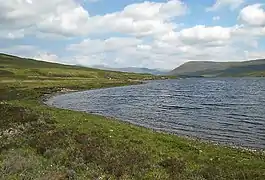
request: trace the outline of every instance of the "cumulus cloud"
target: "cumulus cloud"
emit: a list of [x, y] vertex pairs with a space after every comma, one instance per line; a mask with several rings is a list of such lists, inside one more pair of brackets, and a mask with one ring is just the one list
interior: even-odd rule
[[[77, 54], [82, 54], [82, 63], [90, 64], [92, 62], [97, 64], [102, 63], [112, 66], [146, 66], [156, 68], [165, 68], [170, 69], [173, 63], [176, 66], [184, 62], [191, 60], [203, 60], [220, 61], [243, 60], [245, 59], [244, 50], [251, 48], [258, 48], [258, 38], [264, 35], [265, 28], [255, 27], [248, 27], [244, 25], [237, 25], [229, 27], [197, 25], [195, 26], [177, 30], [172, 30], [167, 32], [160, 36], [156, 36], [150, 41], [145, 41], [144, 39], [123, 37], [109, 38], [104, 40], [100, 39], [87, 39], [75, 44], [69, 45], [68, 49]], [[93, 55], [98, 61], [91, 61]], [[84, 61], [86, 56], [89, 61]], [[107, 46], [108, 42], [111, 46]]]
[[1, 48], [0, 49], [1, 52], [10, 54], [17, 55], [22, 57], [35, 59], [50, 62], [55, 62], [66, 63], [65, 61], [61, 61], [61, 60], [56, 54], [43, 50], [38, 47], [30, 45], [17, 45], [9, 47]]
[[251, 26], [265, 26], [265, 11], [262, 7], [262, 4], [255, 4], [251, 5], [244, 7], [241, 11], [239, 15], [239, 19], [244, 23]]
[[151, 2], [147, 1], [142, 3], [138, 3], [129, 5], [125, 7], [122, 11], [113, 13], [107, 14], [103, 16], [92, 17], [90, 22], [95, 26], [98, 32], [99, 29], [103, 30], [128, 34], [136, 36], [144, 36], [160, 34], [170, 31], [176, 28], [178, 26], [170, 21], [177, 17], [184, 15], [187, 11], [187, 7], [184, 3], [179, 0], [170, 0], [164, 3]]
[[79, 28], [85, 23], [85, 25], [89, 16], [87, 11], [75, 1], [71, 0], [48, 0], [44, 1], [32, 0], [19, 0], [21, 1], [13, 0], [8, 1], [4, 0], [0, 0], [0, 12], [1, 29], [11, 30], [22, 29], [29, 31], [36, 30], [46, 32], [51, 32], [65, 34], [80, 34], [84, 33], [83, 29]]
[[124, 38], [116, 37], [112, 37], [110, 38], [105, 40], [97, 39], [86, 39], [81, 42], [77, 44], [71, 44], [67, 49], [72, 51], [81, 52], [83, 53], [81, 54], [95, 54], [105, 52], [118, 51], [122, 49], [135, 46], [140, 45], [142, 41], [138, 39], [134, 38]]
[[241, 6], [244, 2], [244, 0], [216, 0], [216, 2], [210, 7], [206, 8], [206, 11], [216, 11], [222, 8], [228, 7], [231, 10], [233, 10]]
[[232, 34], [232, 28], [222, 28], [218, 26], [214, 27], [198, 26], [194, 26], [196, 27], [184, 29], [178, 32], [173, 33], [168, 36], [152, 41], [143, 41], [142, 39], [117, 37], [103, 40], [99, 39], [88, 39], [84, 40], [79, 43], [70, 45], [67, 49], [80, 56], [76, 59], [79, 63], [88, 64], [103, 64], [111, 66], [136, 66], [141, 67], [146, 66], [154, 68], [159, 68], [163, 67], [168, 69], [172, 68], [172, 64], [176, 66], [189, 60], [215, 60], [219, 61], [226, 60], [229, 55], [229, 60], [238, 60], [244, 58], [235, 45], [233, 45]]
[[14, 55], [19, 55], [25, 57], [31, 57], [33, 54], [32, 53], [37, 51], [38, 49], [37, 47], [30, 45], [16, 45], [14, 46], [7, 47], [1, 48], [0, 47], [0, 51], [4, 53], [10, 53]]
[[259, 38], [265, 36], [265, 27], [259, 27], [246, 25], [242, 24], [244, 25], [237, 25], [232, 28], [232, 32], [231, 33], [235, 36], [236, 36], [242, 39], [242, 37], [246, 38], [247, 37]]
[[7, 30], [14, 29], [26, 29], [25, 34], [35, 32], [39, 32], [53, 34], [58, 34], [68, 36], [87, 35], [93, 33], [117, 32], [131, 34], [139, 36], [149, 35], [166, 32], [166, 31], [174, 29], [176, 25], [170, 21], [178, 16], [184, 15], [187, 11], [187, 6], [179, 0], [172, 0], [162, 3], [151, 2], [147, 1], [142, 3], [137, 3], [126, 6], [122, 11], [107, 14], [103, 15], [91, 16], [83, 6], [75, 0], [48, 0], [44, 1], [34, 0], [8, 0], [10, 1], [0, 0], [0, 19], [1, 23], [0, 27]]
[[231, 37], [230, 28], [226, 28], [219, 26], [207, 27], [203, 25], [197, 25], [197, 26], [190, 28], [181, 30], [179, 34], [181, 39], [186, 42], [189, 43], [204, 42], [223, 41], [229, 40]]
[[32, 57], [35, 59], [49, 62], [57, 62], [59, 61], [59, 57], [55, 54], [50, 53], [46, 52], [41, 52]]
[[168, 19], [182, 15], [186, 14], [186, 7], [184, 3], [178, 0], [170, 0], [167, 2], [163, 3], [159, 3], [146, 1], [142, 3], [135, 4], [129, 5], [125, 7], [121, 14], [124, 17], [129, 17], [134, 19], [135, 20], [141, 20], [146, 19], [144, 20], [151, 19]]

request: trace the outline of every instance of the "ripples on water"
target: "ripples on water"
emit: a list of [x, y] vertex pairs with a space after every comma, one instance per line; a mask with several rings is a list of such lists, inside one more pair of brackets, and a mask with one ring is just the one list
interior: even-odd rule
[[176, 80], [154, 81], [141, 85], [103, 89], [80, 92], [62, 95], [51, 98], [47, 103], [58, 107], [68, 109], [83, 111], [114, 117], [147, 127], [187, 136], [192, 136], [217, 142], [255, 148], [265, 148], [265, 78], [230, 78], [228, 79], [188, 79]]

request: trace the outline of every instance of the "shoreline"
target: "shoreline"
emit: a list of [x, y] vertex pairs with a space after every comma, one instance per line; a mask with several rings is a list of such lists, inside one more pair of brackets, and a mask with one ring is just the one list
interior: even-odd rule
[[64, 110], [68, 110], [76, 112], [85, 113], [89, 115], [93, 115], [102, 117], [103, 118], [109, 119], [123, 123], [127, 125], [131, 125], [142, 128], [148, 129], [156, 133], [165, 134], [175, 136], [183, 139], [189, 141], [193, 141], [223, 148], [231, 148], [237, 150], [244, 151], [248, 152], [265, 154], [265, 149], [259, 148], [248, 147], [246, 146], [235, 145], [227, 143], [215, 142], [217, 141], [203, 139], [195, 136], [183, 135], [171, 132], [161, 130], [150, 127], [129, 121], [120, 119], [115, 117], [107, 116], [101, 114], [90, 112], [88, 112], [57, 107], [52, 105], [53, 104], [48, 104], [48, 100], [54, 97], [66, 94], [89, 91], [94, 90], [104, 89], [120, 87], [127, 86], [135, 86], [147, 83], [149, 83], [144, 81], [138, 84], [125, 85], [109, 87], [95, 88], [94, 89], [80, 90], [67, 89], [66, 91], [61, 91], [45, 95], [44, 96], [40, 98], [40, 102], [46, 106], [53, 108]]
[[[120, 84], [116, 86], [106, 87], [95, 88], [87, 89], [74, 89], [66, 88], [62, 87], [60, 91], [55, 92], [47, 94], [42, 95], [39, 99], [39, 102], [42, 104], [46, 104], [45, 102], [49, 99], [56, 96], [67, 94], [79, 92], [81, 92], [93, 90], [106, 89], [110, 88], [114, 88], [126, 86], [132, 86], [144, 84], [148, 83], [148, 81], [141, 81], [137, 82], [134, 84]], [[156, 80], [149, 80], [152, 81], [158, 81]]]

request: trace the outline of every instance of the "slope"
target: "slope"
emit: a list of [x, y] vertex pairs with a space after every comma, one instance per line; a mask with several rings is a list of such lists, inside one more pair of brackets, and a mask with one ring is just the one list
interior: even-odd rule
[[259, 60], [255, 60], [239, 62], [222, 62], [200, 61], [193, 61], [185, 63], [177, 68], [170, 72], [171, 75], [186, 76], [214, 76], [212, 77], [219, 76], [264, 76], [265, 68], [265, 60], [261, 59]]
[[156, 77], [146, 74], [124, 73], [123, 72], [109, 71], [96, 69], [77, 66], [66, 65], [35, 60], [31, 59], [22, 58], [14, 56], [4, 54], [0, 54], [0, 77], [4, 78], [8, 78], [31, 79], [45, 79], [54, 80], [62, 78], [72, 79], [77, 79], [81, 80], [82, 78], [89, 79], [103, 79], [122, 80], [137, 80], [152, 79]]

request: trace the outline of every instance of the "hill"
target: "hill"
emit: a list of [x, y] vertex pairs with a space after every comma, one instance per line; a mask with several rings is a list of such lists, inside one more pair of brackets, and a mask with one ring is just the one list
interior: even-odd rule
[[105, 79], [114, 81], [123, 80], [140, 80], [151, 79], [156, 78], [149, 74], [141, 74], [129, 73], [113, 71], [99, 70], [99, 69], [76, 66], [66, 65], [34, 60], [32, 59], [22, 58], [15, 56], [4, 54], [0, 54], [0, 77], [3, 78], [29, 79], [33, 80], [40, 79], [52, 81], [52, 80], [56, 80], [64, 78], [70, 80], [94, 80], [92, 79], [104, 80]]
[[96, 65], [92, 67], [95, 68], [96, 68], [104, 70], [110, 70], [124, 72], [141, 73], [157, 75], [163, 75], [167, 74], [167, 70], [162, 70], [154, 69], [144, 68], [132, 67], [116, 68], [109, 67], [102, 65]]
[[255, 60], [239, 62], [223, 62], [201, 61], [192, 61], [185, 63], [182, 65], [171, 71], [169, 74], [173, 75], [182, 76], [197, 76], [210, 77], [231, 76], [265, 76], [265, 62], [264, 58], [259, 60]]

